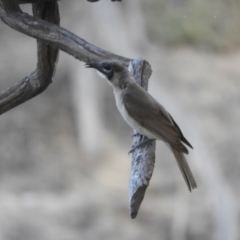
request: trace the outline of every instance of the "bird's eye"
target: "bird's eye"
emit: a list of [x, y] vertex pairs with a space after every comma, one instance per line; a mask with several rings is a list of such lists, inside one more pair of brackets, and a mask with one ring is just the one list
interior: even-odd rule
[[104, 70], [108, 72], [112, 70], [112, 67], [108, 65], [106, 66], [104, 66]]
[[103, 64], [102, 67], [101, 71], [105, 76], [109, 81], [113, 76], [114, 72], [113, 74], [113, 69], [111, 64]]

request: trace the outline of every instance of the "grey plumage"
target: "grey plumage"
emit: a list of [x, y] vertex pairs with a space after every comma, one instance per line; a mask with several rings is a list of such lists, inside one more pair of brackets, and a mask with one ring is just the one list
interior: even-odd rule
[[191, 144], [187, 140], [183, 135], [180, 129], [172, 117], [161, 104], [156, 101], [150, 94], [138, 85], [135, 82], [130, 72], [117, 61], [105, 61], [103, 62], [98, 62], [85, 64], [88, 67], [95, 68], [103, 74], [109, 81], [113, 87], [117, 106], [120, 112], [127, 123], [141, 134], [146, 136], [150, 139], [156, 139], [164, 141], [169, 146], [173, 153], [183, 176], [188, 187], [189, 191], [198, 187], [197, 185], [183, 153], [188, 154], [188, 150], [184, 144], [192, 148]]

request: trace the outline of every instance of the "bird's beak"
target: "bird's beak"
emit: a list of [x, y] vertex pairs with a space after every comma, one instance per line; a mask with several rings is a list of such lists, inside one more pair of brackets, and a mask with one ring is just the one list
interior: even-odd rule
[[101, 64], [98, 62], [89, 62], [91, 63], [86, 63], [85, 66], [87, 68], [96, 68], [94, 69], [100, 70], [101, 68]]
[[95, 68], [99, 76], [103, 78], [106, 78], [106, 75], [103, 73], [102, 64], [98, 62], [89, 62], [91, 63], [86, 63], [85, 66], [87, 68]]

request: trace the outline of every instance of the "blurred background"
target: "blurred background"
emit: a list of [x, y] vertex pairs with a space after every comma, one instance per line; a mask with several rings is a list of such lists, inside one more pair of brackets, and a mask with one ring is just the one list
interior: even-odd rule
[[[95, 4], [85, 1], [59, 1], [61, 16], [61, 26], [73, 32], [84, 39], [102, 48], [125, 57], [146, 59], [151, 64], [153, 71], [149, 84], [149, 92], [165, 106], [181, 128], [185, 136], [194, 147], [187, 158], [198, 185], [198, 190], [189, 193], [172, 154], [162, 142], [157, 143], [156, 165], [151, 182], [137, 218], [133, 221], [128, 214], [128, 185], [131, 161], [128, 153], [132, 143], [132, 131], [122, 119], [116, 108], [111, 87], [92, 70], [84, 68], [84, 64], [61, 51], [56, 74], [53, 82], [43, 94], [2, 115], [0, 119], [0, 240], [74, 240], [78, 239], [91, 240], [99, 239], [164, 240], [191, 240], [209, 239], [218, 240], [239, 240], [240, 192], [240, 152], [239, 148], [240, 136], [240, 93], [240, 30], [240, 2], [236, 0], [152, 0], [126, 1], [113, 3], [109, 0], [102, 0]], [[3, 90], [34, 71], [36, 62], [36, 41], [9, 28], [0, 22], [0, 89]], [[21, 7], [26, 12], [31, 12], [31, 6], [27, 5]]]

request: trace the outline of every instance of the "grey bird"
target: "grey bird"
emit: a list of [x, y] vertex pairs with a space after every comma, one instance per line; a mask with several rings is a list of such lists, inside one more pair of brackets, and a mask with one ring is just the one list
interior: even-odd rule
[[101, 62], [91, 62], [86, 64], [86, 67], [95, 69], [106, 77], [113, 88], [117, 107], [126, 122], [140, 134], [146, 136], [151, 140], [162, 140], [169, 146], [175, 157], [182, 174], [188, 187], [189, 191], [197, 188], [196, 182], [185, 158], [184, 154], [188, 154], [188, 150], [185, 145], [192, 148], [191, 144], [187, 140], [183, 135], [179, 127], [164, 107], [159, 103], [146, 91], [135, 82], [131, 73], [118, 61], [105, 61]]

